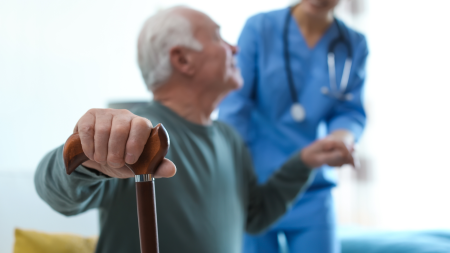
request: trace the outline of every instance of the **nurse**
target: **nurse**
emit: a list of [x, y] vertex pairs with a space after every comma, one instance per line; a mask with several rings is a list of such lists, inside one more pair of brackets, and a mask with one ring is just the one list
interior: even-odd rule
[[[294, 153], [319, 138], [333, 138], [342, 140], [351, 148], [362, 132], [366, 121], [361, 95], [365, 79], [365, 68], [368, 51], [366, 40], [363, 35], [349, 28], [341, 21], [334, 17], [333, 10], [340, 0], [304, 0], [294, 6], [256, 15], [248, 19], [239, 39], [238, 63], [244, 80], [243, 88], [230, 94], [220, 105], [219, 118], [233, 126], [243, 137], [251, 152], [260, 183], [266, 181], [272, 173]], [[246, 235], [244, 239], [244, 253], [270, 253], [279, 252], [278, 235], [284, 233], [291, 253], [303, 252], [316, 253], [340, 252], [340, 248], [336, 236], [336, 223], [331, 190], [336, 184], [336, 178], [332, 168], [324, 167], [318, 171], [305, 194], [298, 199], [289, 212], [264, 234], [256, 235]]]

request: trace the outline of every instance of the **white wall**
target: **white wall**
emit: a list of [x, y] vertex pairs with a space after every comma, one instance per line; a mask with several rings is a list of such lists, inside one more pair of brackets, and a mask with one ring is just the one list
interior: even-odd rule
[[448, 111], [450, 107], [450, 50], [449, 17], [450, 2], [439, 0], [422, 1], [416, 0], [377, 0], [367, 2], [367, 10], [364, 17], [364, 25], [369, 44], [370, 53], [366, 94], [368, 121], [367, 129], [361, 141], [362, 152], [371, 163], [372, 179], [369, 183], [350, 185], [342, 184], [337, 190], [340, 194], [341, 207], [344, 219], [382, 229], [433, 229], [437, 228], [450, 229], [450, 203], [449, 199], [450, 187], [450, 167], [449, 162], [450, 122]]
[[369, 69], [370, 80], [367, 84], [367, 94], [371, 111], [368, 129], [365, 136], [368, 150], [374, 159], [376, 172], [376, 191], [374, 195], [374, 204], [377, 208], [377, 226], [396, 228], [445, 228], [450, 229], [450, 186], [449, 182], [450, 174], [449, 156], [450, 130], [449, 110], [450, 106], [450, 78], [449, 71], [450, 50], [449, 17], [450, 2], [439, 0], [420, 1], [416, 0], [378, 0], [369, 2], [368, 25], [368, 35], [371, 55]]

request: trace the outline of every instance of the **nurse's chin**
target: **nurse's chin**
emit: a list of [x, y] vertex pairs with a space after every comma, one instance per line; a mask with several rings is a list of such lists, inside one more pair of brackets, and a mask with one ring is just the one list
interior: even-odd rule
[[305, 11], [311, 15], [316, 15], [326, 13], [329, 9], [330, 7], [326, 4], [320, 3], [316, 3], [312, 1], [305, 1]]

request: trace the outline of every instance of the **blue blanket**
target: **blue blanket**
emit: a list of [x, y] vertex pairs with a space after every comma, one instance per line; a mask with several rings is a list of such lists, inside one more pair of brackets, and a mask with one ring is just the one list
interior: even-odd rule
[[407, 231], [403, 232], [399, 231], [393, 232], [374, 232], [362, 231], [358, 232], [354, 231], [341, 233], [340, 237], [342, 248], [342, 253], [450, 253], [450, 231], [438, 230], [433, 231]]

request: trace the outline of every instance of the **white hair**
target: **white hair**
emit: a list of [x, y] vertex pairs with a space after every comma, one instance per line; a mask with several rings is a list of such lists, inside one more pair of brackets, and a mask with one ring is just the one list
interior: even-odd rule
[[176, 46], [183, 46], [198, 51], [202, 50], [202, 46], [200, 42], [195, 39], [193, 33], [190, 21], [175, 11], [186, 7], [174, 7], [159, 12], [147, 19], [140, 33], [138, 40], [138, 61], [142, 76], [149, 90], [152, 90], [160, 85], [169, 78], [172, 72], [172, 67], [170, 61], [169, 54], [171, 49]]

